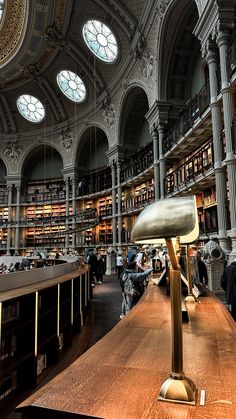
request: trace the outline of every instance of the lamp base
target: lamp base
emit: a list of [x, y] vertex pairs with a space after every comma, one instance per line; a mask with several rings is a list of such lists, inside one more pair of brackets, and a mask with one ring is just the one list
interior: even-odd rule
[[177, 379], [170, 377], [167, 378], [162, 385], [159, 393], [158, 400], [163, 401], [188, 404], [195, 405], [196, 401], [197, 389], [193, 381], [189, 378], [184, 376], [183, 378]]
[[195, 303], [196, 302], [196, 298], [192, 295], [188, 295], [187, 297], [186, 295], [185, 302], [194, 302]]

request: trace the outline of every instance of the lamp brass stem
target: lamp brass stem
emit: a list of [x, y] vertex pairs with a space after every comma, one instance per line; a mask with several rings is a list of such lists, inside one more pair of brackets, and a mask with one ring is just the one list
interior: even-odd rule
[[166, 239], [166, 242], [171, 263], [170, 276], [171, 309], [171, 322], [172, 344], [172, 370], [168, 378], [164, 382], [161, 387], [158, 399], [164, 401], [180, 403], [195, 404], [196, 394], [196, 387], [193, 381], [189, 378], [185, 377], [183, 370], [183, 348], [182, 325], [182, 308], [181, 275], [180, 266], [179, 268], [171, 239]]
[[171, 320], [172, 342], [172, 370], [171, 377], [173, 374], [173, 378], [180, 374], [182, 377], [183, 371], [183, 352], [182, 329], [182, 312], [181, 289], [181, 274], [179, 269], [170, 269], [170, 285], [171, 307]]

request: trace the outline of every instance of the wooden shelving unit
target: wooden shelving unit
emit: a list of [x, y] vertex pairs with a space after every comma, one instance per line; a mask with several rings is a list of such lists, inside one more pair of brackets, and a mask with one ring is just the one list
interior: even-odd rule
[[0, 222], [1, 224], [5, 224], [7, 222], [8, 218], [8, 214], [9, 212], [8, 207], [2, 207], [4, 208], [0, 208]]
[[98, 208], [98, 214], [101, 216], [112, 216], [112, 199], [111, 195], [109, 196], [102, 197], [98, 199], [97, 210]]
[[65, 184], [63, 180], [59, 179], [59, 180], [40, 182], [35, 182], [31, 184], [30, 183], [27, 185], [26, 198], [27, 202], [33, 203], [42, 202], [48, 202], [65, 200], [66, 196], [66, 193]]
[[37, 290], [32, 284], [32, 291], [28, 290], [26, 296], [24, 287], [18, 290], [19, 295], [13, 298], [5, 293], [4, 300], [0, 302], [0, 325], [1, 329], [0, 342], [0, 401], [4, 399], [14, 391], [34, 387], [39, 384], [51, 366], [62, 358], [68, 348], [72, 345], [74, 336], [81, 331], [81, 327], [84, 323], [88, 312], [89, 289], [88, 276], [86, 271], [79, 272], [70, 274], [72, 278], [68, 280], [66, 276], [64, 280], [60, 277], [54, 279], [52, 284]]

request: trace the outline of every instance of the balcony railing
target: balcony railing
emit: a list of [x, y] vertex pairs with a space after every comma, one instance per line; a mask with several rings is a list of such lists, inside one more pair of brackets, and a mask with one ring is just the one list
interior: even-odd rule
[[187, 157], [186, 161], [175, 170], [171, 173], [166, 176], [165, 181], [165, 191], [166, 195], [178, 191], [181, 186], [184, 186], [188, 183], [195, 180], [195, 178], [201, 175], [205, 175], [208, 170], [213, 167], [214, 158], [213, 157], [213, 144], [211, 139], [199, 150], [193, 154]]
[[83, 179], [80, 183], [79, 186], [78, 195], [80, 196], [87, 195], [103, 191], [104, 190], [111, 189], [112, 185], [111, 176], [111, 169], [110, 167], [106, 167], [101, 169], [88, 173], [90, 174], [85, 175]]
[[236, 39], [234, 39], [234, 40], [227, 52], [227, 60], [228, 72], [229, 80], [235, 72], [236, 70]]
[[150, 167], [153, 163], [153, 143], [151, 142], [137, 153], [134, 154], [129, 162], [124, 164], [121, 171], [121, 182], [124, 182], [130, 179], [131, 179], [144, 171]]
[[199, 92], [193, 99], [190, 99], [180, 113], [178, 121], [174, 125], [167, 133], [166, 140], [164, 147], [164, 153], [170, 150], [173, 145], [177, 143], [180, 138], [191, 128], [193, 127], [195, 121], [198, 117], [202, 115], [209, 105], [210, 101], [209, 83], [206, 83]]

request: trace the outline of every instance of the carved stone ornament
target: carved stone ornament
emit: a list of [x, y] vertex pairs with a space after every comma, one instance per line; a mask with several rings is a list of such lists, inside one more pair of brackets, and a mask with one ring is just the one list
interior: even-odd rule
[[27, 9], [27, 0], [8, 0], [7, 9], [7, 13], [3, 23], [0, 33], [0, 64], [8, 62], [17, 49], [21, 41], [24, 31], [24, 27], [26, 23]]
[[197, 2], [198, 13], [199, 11], [199, 16], [201, 15], [205, 6], [206, 6], [207, 0], [195, 0], [196, 4]]
[[211, 240], [207, 242], [203, 249], [203, 251], [204, 259], [208, 259], [209, 262], [222, 259], [224, 255], [223, 251], [219, 245], [219, 244], [212, 240]]
[[18, 141], [16, 142], [7, 144], [7, 145], [4, 151], [4, 155], [9, 156], [10, 158], [14, 159], [18, 158], [22, 151], [19, 145]]
[[150, 51], [146, 51], [143, 55], [143, 76], [149, 78], [152, 76], [153, 72], [154, 61], [154, 57], [151, 53]]
[[134, 51], [134, 53], [135, 59], [136, 59], [140, 58], [145, 47], [146, 43], [144, 36], [141, 34], [137, 43], [137, 45]]
[[159, 9], [161, 14], [165, 14], [164, 13], [167, 7], [170, 2], [170, 0], [160, 0]]
[[60, 32], [58, 29], [56, 24], [55, 23], [51, 26], [47, 27], [44, 37], [45, 41], [51, 46], [52, 46], [59, 45], [57, 46], [63, 45], [63, 40]]
[[105, 122], [110, 126], [112, 126], [114, 123], [116, 114], [115, 116], [115, 106], [112, 104], [106, 108], [103, 113]]
[[60, 138], [60, 142], [63, 147], [68, 151], [71, 149], [73, 141], [71, 133], [68, 131], [64, 132], [62, 132]]

